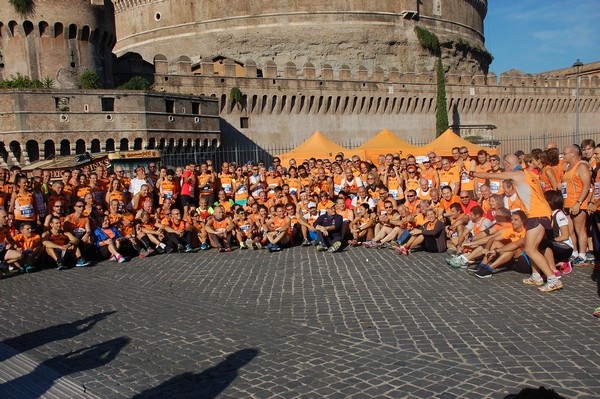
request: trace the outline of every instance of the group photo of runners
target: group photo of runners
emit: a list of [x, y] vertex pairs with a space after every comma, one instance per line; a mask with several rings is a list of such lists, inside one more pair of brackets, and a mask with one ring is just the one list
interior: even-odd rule
[[121, 166], [65, 169], [60, 179], [51, 179], [49, 171], [37, 168], [28, 177], [17, 167], [0, 171], [0, 239], [3, 276], [48, 268], [83, 267], [106, 260], [122, 263], [132, 259], [177, 252], [201, 255], [203, 251], [262, 250], [275, 253], [296, 245], [330, 253], [361, 247], [371, 250], [389, 249], [399, 256], [418, 256], [419, 251], [446, 253], [447, 268], [466, 269], [478, 278], [490, 278], [496, 270], [509, 268], [524, 274], [523, 283], [535, 286], [543, 293], [564, 288], [562, 277], [578, 266], [592, 266], [600, 270], [598, 251], [600, 188], [600, 147], [588, 138], [579, 145], [569, 145], [559, 150], [553, 141], [544, 148], [500, 156], [481, 150], [472, 155], [465, 146], [453, 148], [451, 157], [442, 157], [433, 152], [419, 157], [391, 152], [370, 160], [338, 153], [330, 159], [291, 159], [286, 166], [275, 156], [270, 165], [260, 161], [214, 165], [209, 161], [172, 167], [160, 166], [153, 162], [136, 168], [130, 177]]

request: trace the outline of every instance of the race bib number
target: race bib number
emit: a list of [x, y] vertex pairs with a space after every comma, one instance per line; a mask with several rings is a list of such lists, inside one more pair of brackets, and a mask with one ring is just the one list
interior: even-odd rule
[[398, 199], [398, 190], [389, 190], [389, 193], [392, 198], [396, 200]]
[[34, 214], [34, 209], [33, 205], [25, 205], [20, 207], [20, 213], [22, 217], [28, 218], [33, 216]]
[[594, 200], [596, 200], [600, 198], [600, 182], [595, 182], [594, 185], [594, 189], [593, 194]]
[[223, 191], [227, 194], [230, 194], [232, 190], [232, 186], [229, 184], [223, 184], [222, 187]]
[[334, 192], [336, 195], [340, 193], [342, 191], [343, 187], [344, 186], [334, 184]]
[[490, 189], [493, 194], [495, 194], [499, 193], [500, 189], [500, 182], [497, 182], [493, 181], [495, 182], [490, 182]]
[[562, 184], [562, 194], [563, 198], [567, 198], [567, 185], [564, 181]]
[[171, 191], [163, 191], [163, 198], [166, 199], [172, 200], [173, 198], [173, 192]]
[[461, 175], [461, 183], [469, 183], [471, 181], [468, 174], [464, 173], [462, 174]]
[[79, 239], [84, 236], [86, 232], [85, 228], [81, 228], [77, 227], [78, 228], [74, 228], [73, 233], [74, 236]]

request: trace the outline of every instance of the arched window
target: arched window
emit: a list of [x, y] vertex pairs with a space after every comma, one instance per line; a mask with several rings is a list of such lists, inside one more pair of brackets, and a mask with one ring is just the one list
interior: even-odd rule
[[91, 142], [91, 153], [97, 153], [101, 152], [101, 149], [100, 140], [96, 139], [93, 139]]
[[134, 141], [134, 150], [142, 150], [142, 146], [143, 142], [142, 138], [136, 138]]
[[71, 155], [70, 142], [70, 141], [65, 139], [61, 141], [60, 146], [60, 155], [62, 156], [66, 156]]
[[45, 159], [49, 159], [51, 157], [55, 157], [56, 155], [56, 151], [55, 144], [53, 140], [46, 140], [44, 143], [44, 157]]
[[68, 38], [71, 39], [76, 39], [77, 37], [77, 25], [73, 24], [72, 23], [69, 27]]
[[39, 160], [39, 146], [37, 141], [33, 140], [29, 140], [26, 144], [26, 151], [30, 162], [34, 162], [38, 160]]
[[110, 151], [115, 151], [115, 140], [111, 138], [106, 140], [106, 144], [105, 147], [107, 152]]
[[76, 146], [75, 153], [78, 154], [84, 154], [86, 151], [86, 144], [84, 140], [82, 139], [80, 139], [76, 141]]
[[20, 162], [22, 150], [21, 152], [21, 146], [19, 142], [17, 141], [12, 141], [9, 146], [10, 150], [16, 159]]
[[122, 138], [120, 141], [120, 145], [119, 150], [122, 151], [128, 151], [129, 149], [129, 142], [127, 138]]

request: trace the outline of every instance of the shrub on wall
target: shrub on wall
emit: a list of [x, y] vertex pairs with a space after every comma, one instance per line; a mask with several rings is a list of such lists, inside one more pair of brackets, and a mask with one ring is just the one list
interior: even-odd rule
[[33, 0], [10, 0], [10, 2], [13, 7], [17, 13], [23, 16], [25, 16], [32, 12], [33, 6]]
[[440, 51], [440, 43], [438, 37], [433, 33], [427, 30], [417, 26], [414, 30], [421, 46], [428, 50], [433, 54], [439, 55]]
[[239, 87], [232, 87], [230, 91], [230, 100], [232, 104], [237, 104], [241, 103], [242, 97], [242, 93]]
[[140, 90], [147, 91], [151, 90], [151, 84], [144, 78], [140, 76], [136, 76], [132, 78], [127, 82], [120, 86], [119, 85], [119, 89], [128, 90]]
[[102, 86], [101, 81], [98, 75], [94, 72], [89, 70], [84, 72], [80, 75], [79, 84], [81, 89], [100, 89]]
[[17, 76], [11, 75], [10, 79], [5, 80], [0, 83], [0, 88], [3, 89], [32, 89], [30, 88], [39, 89], [44, 88], [43, 83], [38, 80], [33, 80], [29, 78], [29, 76], [22, 75], [19, 73], [17, 73]]

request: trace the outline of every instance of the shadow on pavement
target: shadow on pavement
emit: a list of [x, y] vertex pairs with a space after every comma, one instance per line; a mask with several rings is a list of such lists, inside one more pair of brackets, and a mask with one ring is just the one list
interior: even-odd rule
[[[79, 320], [69, 323], [65, 323], [23, 334], [19, 336], [2, 341], [2, 343], [7, 345], [16, 350], [22, 353], [27, 351], [54, 341], [69, 339], [86, 332], [92, 329], [98, 322], [115, 313], [115, 311], [101, 313]], [[0, 356], [0, 363], [8, 358]]]
[[227, 388], [238, 376], [238, 370], [242, 368], [256, 357], [259, 352], [257, 349], [250, 348], [241, 350], [229, 355], [221, 362], [215, 366], [205, 370], [197, 374], [189, 372], [174, 377], [164, 382], [158, 386], [145, 391], [133, 397], [135, 399], [158, 398], [176, 397], [177, 398], [195, 398], [211, 399], [215, 398]]
[[[29, 373], [8, 382], [0, 384], [0, 397], [7, 398], [34, 398], [41, 397], [55, 382], [61, 376], [92, 369], [105, 365], [114, 360], [120, 351], [129, 343], [130, 339], [125, 337], [122, 337], [111, 340], [46, 360]], [[49, 377], [48, 367], [56, 371], [61, 374], [53, 373], [53, 378]]]

